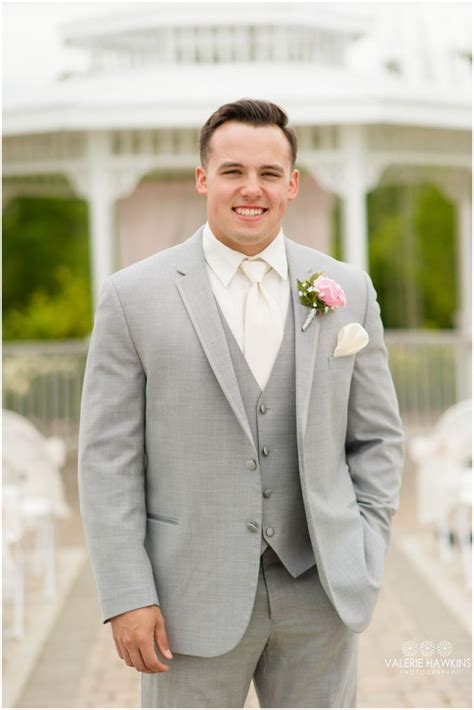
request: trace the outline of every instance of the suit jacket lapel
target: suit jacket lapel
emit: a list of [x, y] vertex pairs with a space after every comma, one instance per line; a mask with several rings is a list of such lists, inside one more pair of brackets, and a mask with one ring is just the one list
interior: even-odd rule
[[303, 333], [302, 326], [308, 314], [308, 307], [300, 303], [296, 285], [297, 279], [303, 281], [320, 268], [314, 263], [308, 268], [307, 254], [300, 251], [299, 245], [285, 238], [291, 292], [293, 304], [295, 321], [295, 350], [296, 406], [298, 449], [302, 451], [307, 422], [317, 349], [320, 335], [321, 320], [317, 315], [309, 326]]
[[183, 243], [178, 270], [179, 277], [176, 283], [182, 299], [209, 363], [239, 423], [256, 453], [254, 441], [246, 414], [221, 321], [218, 314], [217, 307], [208, 276], [202, 246], [202, 227], [188, 241]]

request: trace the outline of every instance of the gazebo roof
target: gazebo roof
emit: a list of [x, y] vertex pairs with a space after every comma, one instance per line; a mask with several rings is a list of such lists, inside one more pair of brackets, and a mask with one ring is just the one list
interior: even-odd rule
[[[91, 56], [91, 66], [86, 74], [66, 77], [20, 100], [4, 103], [3, 133], [9, 135], [101, 129], [180, 127], [198, 127], [219, 104], [244, 97], [265, 98], [284, 105], [293, 125], [392, 124], [469, 130], [471, 125], [469, 86], [463, 82], [440, 86], [436, 81], [414, 81], [376, 65], [364, 71], [347, 61], [347, 51], [353, 41], [367, 33], [371, 25], [367, 17], [342, 13], [325, 4], [297, 3], [272, 3], [271, 15], [268, 4], [222, 3], [202, 4], [153, 4], [149, 11], [128, 11], [63, 26], [63, 36], [66, 44], [87, 49]], [[259, 58], [255, 45], [263, 36], [257, 32], [302, 32], [307, 41], [308, 57], [319, 51], [322, 56], [311, 61], [304, 54], [289, 61]], [[206, 27], [209, 32], [230, 32], [236, 54], [227, 61], [192, 61], [185, 53], [201, 51], [200, 34]], [[174, 32], [180, 45], [178, 60], [163, 61], [152, 52], [162, 52], [167, 33]], [[238, 60], [243, 40], [238, 31], [254, 33], [247, 36], [254, 54], [245, 61]], [[123, 63], [110, 69], [109, 55]], [[213, 41], [222, 47], [223, 36], [215, 35]], [[335, 51], [327, 50], [328, 40], [336, 47]], [[295, 36], [287, 35], [293, 48]]]
[[310, 66], [262, 65], [256, 67], [248, 65], [233, 65], [232, 78], [225, 64], [206, 67], [189, 66], [151, 67], [114, 74], [72, 79], [44, 88], [26, 101], [4, 107], [3, 128], [5, 134], [74, 130], [161, 127], [197, 127], [217, 105], [244, 97], [264, 98], [283, 104], [292, 123], [305, 125], [314, 124], [379, 123], [470, 129], [470, 102], [454, 89], [446, 89], [441, 96], [431, 87], [410, 87], [398, 79], [389, 77], [369, 78], [334, 69]]
[[131, 48], [131, 38], [138, 38], [158, 27], [180, 26], [178, 27], [219, 25], [232, 26], [253, 25], [266, 26], [270, 24], [283, 25], [288, 23], [312, 26], [352, 38], [365, 35], [373, 21], [370, 15], [345, 9], [342, 11], [330, 3], [287, 2], [259, 3], [232, 2], [190, 3], [182, 2], [172, 3], [150, 3], [124, 4], [124, 9], [119, 12], [106, 13], [99, 17], [62, 24], [62, 34], [66, 44], [78, 47], [95, 47], [104, 48], [104, 43], [114, 47]]

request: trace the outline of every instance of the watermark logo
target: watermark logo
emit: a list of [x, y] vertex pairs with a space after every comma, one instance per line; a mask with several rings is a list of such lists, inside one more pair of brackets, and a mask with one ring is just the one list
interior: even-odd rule
[[465, 668], [471, 669], [472, 662], [470, 657], [455, 657], [453, 643], [445, 639], [436, 642], [432, 640], [426, 639], [418, 642], [413, 640], [405, 640], [401, 645], [401, 656], [397, 658], [384, 658], [386, 666], [403, 674], [412, 675], [432, 675], [453, 674]]
[[436, 649], [437, 647], [437, 652], [440, 656], [444, 657], [451, 656], [453, 651], [453, 647], [451, 643], [449, 641], [443, 640], [438, 643]]
[[433, 641], [429, 640], [423, 640], [419, 645], [419, 651], [421, 656], [426, 657], [430, 657], [434, 655], [436, 650], [436, 647]]

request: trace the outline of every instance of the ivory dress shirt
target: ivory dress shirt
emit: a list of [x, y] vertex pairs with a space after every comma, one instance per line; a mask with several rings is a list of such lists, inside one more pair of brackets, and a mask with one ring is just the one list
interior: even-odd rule
[[[283, 233], [282, 229], [277, 236], [264, 250], [252, 257], [248, 257], [243, 253], [230, 248], [217, 239], [206, 221], [203, 232], [203, 248], [208, 274], [213, 292], [225, 318], [242, 352], [244, 352], [244, 324], [245, 302], [251, 285], [248, 279], [239, 267], [243, 259], [263, 259], [272, 267], [266, 274], [263, 281], [266, 290], [277, 302], [280, 308], [283, 326], [285, 322], [290, 298], [290, 287], [288, 273], [288, 266]], [[274, 362], [270, 362], [268, 368], [270, 373]]]

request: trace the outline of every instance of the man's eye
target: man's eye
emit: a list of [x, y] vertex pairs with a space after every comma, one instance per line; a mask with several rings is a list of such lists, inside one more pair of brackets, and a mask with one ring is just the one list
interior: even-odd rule
[[[240, 171], [238, 170], [227, 170], [229, 171], [224, 171], [223, 175], [224, 174], [226, 175], [231, 174], [240, 174]], [[280, 175], [276, 174], [270, 172], [266, 172], [261, 175], [266, 176], [278, 178], [279, 176]]]

